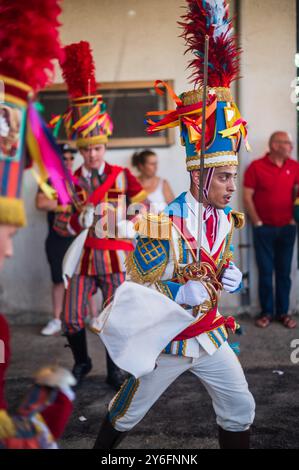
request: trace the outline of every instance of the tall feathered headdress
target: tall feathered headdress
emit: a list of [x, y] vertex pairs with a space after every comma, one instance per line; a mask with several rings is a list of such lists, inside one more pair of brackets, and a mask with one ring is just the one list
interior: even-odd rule
[[59, 24], [58, 17], [61, 11], [58, 0], [45, 0], [41, 1], [33, 0], [0, 0], [0, 223], [21, 226], [25, 224], [25, 213], [22, 199], [20, 195], [23, 170], [25, 165], [26, 148], [29, 152], [29, 160], [36, 163], [43, 181], [50, 177], [62, 203], [66, 203], [70, 199], [64, 183], [69, 179], [59, 149], [49, 131], [39, 115], [37, 108], [33, 101], [36, 94], [53, 80], [54, 67], [53, 59], [62, 59], [63, 52], [60, 46], [58, 28]]
[[100, 94], [97, 94], [97, 86], [95, 76], [95, 67], [91, 48], [89, 43], [85, 41], [81, 41], [64, 47], [64, 57], [60, 64], [62, 69], [62, 74], [67, 86], [70, 99], [70, 107], [64, 115], [60, 116], [56, 116], [51, 120], [50, 125], [54, 129], [54, 133], [57, 133], [62, 122], [64, 122], [65, 127], [68, 138], [76, 141], [77, 147], [107, 143], [109, 137], [112, 133], [113, 127], [111, 119], [106, 111], [106, 107]]
[[[229, 16], [228, 3], [224, 0], [187, 0], [186, 12], [178, 23], [183, 29], [181, 36], [185, 39], [187, 47], [186, 52], [192, 52], [196, 57], [188, 64], [193, 70], [191, 78], [197, 88], [191, 91], [183, 93], [178, 97], [164, 82], [157, 81], [155, 85], [157, 93], [164, 94], [159, 85], [164, 85], [170, 93], [177, 105], [176, 111], [165, 111], [165, 118], [159, 121], [148, 119], [148, 134], [179, 125], [181, 133], [181, 140], [186, 149], [187, 170], [191, 171], [200, 168], [200, 160], [202, 129], [203, 99], [203, 80], [205, 36], [209, 35], [208, 91], [206, 114], [205, 155], [205, 168], [213, 168], [217, 166], [238, 165], [238, 152], [242, 136], [247, 141], [247, 135], [246, 124], [233, 100], [230, 88], [231, 82], [239, 77], [239, 63], [241, 50], [237, 45], [237, 39], [233, 31], [232, 20]], [[160, 116], [162, 112], [149, 112], [147, 116]]]
[[241, 48], [237, 46], [237, 38], [234, 33], [232, 21], [229, 15], [229, 6], [226, 1], [216, 0], [187, 0], [187, 11], [178, 24], [184, 29], [181, 36], [185, 39], [187, 47], [186, 53], [191, 52], [196, 56], [189, 65], [193, 70], [191, 77], [193, 82], [197, 85], [202, 86], [203, 81], [204, 47], [205, 36], [209, 35], [209, 53], [208, 76], [208, 85], [211, 87], [224, 87], [229, 88], [232, 81], [239, 78], [239, 67]]
[[58, 28], [60, 24], [57, 17], [61, 14], [60, 2], [56, 0], [45, 0], [41, 1], [31, 0], [0, 0], [0, 74], [20, 81], [31, 87], [35, 93], [53, 81], [54, 69], [53, 59], [57, 59], [61, 60], [63, 53], [60, 46]]

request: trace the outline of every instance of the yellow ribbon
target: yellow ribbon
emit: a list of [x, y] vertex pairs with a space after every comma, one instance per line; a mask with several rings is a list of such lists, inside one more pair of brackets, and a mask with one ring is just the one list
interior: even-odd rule
[[98, 102], [88, 113], [83, 116], [72, 126], [74, 130], [75, 130], [87, 122], [98, 113], [100, 112], [100, 106]]
[[31, 170], [34, 177], [37, 183], [42, 191], [46, 196], [49, 200], [56, 200], [57, 198], [57, 193], [54, 188], [51, 187], [47, 182], [43, 180], [39, 174], [32, 168]]
[[35, 162], [38, 168], [40, 176], [42, 180], [42, 181], [46, 181], [48, 177], [48, 174], [46, 170], [42, 161], [40, 150], [39, 146], [33, 134], [31, 127], [30, 122], [28, 122], [27, 130], [27, 134], [26, 138], [29, 151], [33, 161]]
[[219, 131], [219, 134], [224, 138], [234, 136], [241, 132], [242, 136], [244, 140], [247, 151], [251, 151], [251, 147], [247, 139], [247, 131], [245, 126], [244, 125], [244, 121], [236, 104], [232, 102], [232, 107], [234, 108], [235, 114], [235, 118], [234, 123], [238, 122], [239, 121], [243, 121], [239, 123], [222, 131]]

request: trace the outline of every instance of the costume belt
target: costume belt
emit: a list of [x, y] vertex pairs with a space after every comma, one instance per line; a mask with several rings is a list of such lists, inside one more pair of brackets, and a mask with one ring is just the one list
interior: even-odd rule
[[132, 242], [122, 240], [114, 239], [101, 239], [90, 237], [86, 239], [85, 246], [85, 247], [93, 249], [101, 250], [105, 250], [118, 251], [116, 250], [125, 251], [133, 251], [134, 249]]

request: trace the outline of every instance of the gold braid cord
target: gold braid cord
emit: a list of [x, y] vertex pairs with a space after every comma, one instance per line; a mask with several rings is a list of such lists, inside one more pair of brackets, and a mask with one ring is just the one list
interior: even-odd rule
[[196, 263], [189, 264], [184, 267], [180, 275], [180, 280], [186, 283], [187, 281], [191, 280], [200, 282], [206, 289], [209, 295], [210, 299], [206, 301], [202, 304], [198, 306], [193, 308], [193, 314], [204, 313], [208, 312], [217, 305], [218, 301], [218, 291], [222, 291], [222, 284], [217, 280], [216, 275], [211, 266], [207, 263], [204, 262], [200, 264], [200, 266]]

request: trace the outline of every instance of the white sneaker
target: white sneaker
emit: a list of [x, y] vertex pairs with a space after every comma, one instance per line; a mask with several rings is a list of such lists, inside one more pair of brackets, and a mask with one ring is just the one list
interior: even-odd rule
[[62, 322], [58, 319], [53, 319], [48, 322], [48, 324], [41, 330], [41, 334], [47, 336], [55, 335], [61, 331]]

